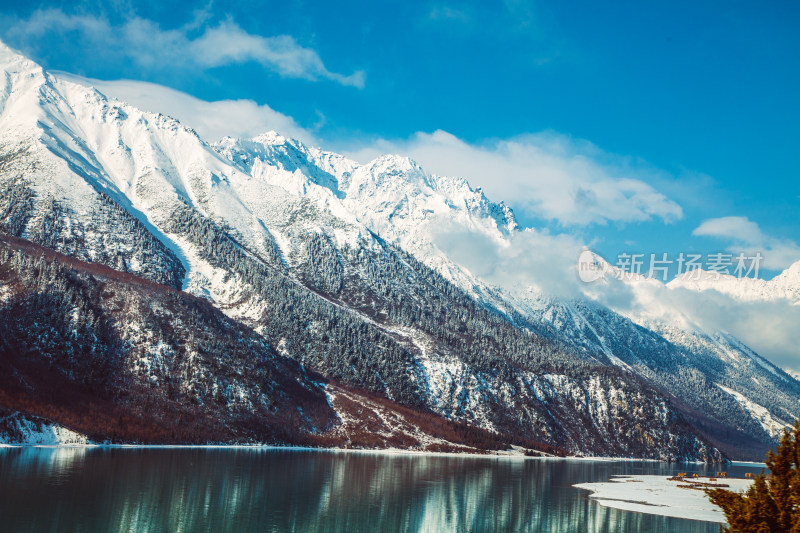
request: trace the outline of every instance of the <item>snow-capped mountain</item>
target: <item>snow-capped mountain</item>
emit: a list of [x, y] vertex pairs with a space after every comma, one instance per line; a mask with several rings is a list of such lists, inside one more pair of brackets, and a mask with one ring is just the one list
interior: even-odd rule
[[786, 300], [793, 305], [800, 305], [800, 261], [797, 261], [772, 279], [768, 280], [751, 277], [742, 277], [701, 270], [686, 272], [666, 284], [671, 288], [680, 288], [700, 292], [712, 290], [729, 295], [740, 301], [768, 301], [781, 299]]
[[[732, 338], [634, 320], [589, 299], [545, 297], [540, 291], [497, 285], [475, 273], [442, 244], [442, 229], [476, 235], [498, 247], [510, 247], [521, 230], [507, 205], [492, 202], [462, 179], [430, 175], [408, 158], [387, 155], [365, 164], [270, 133], [251, 139], [224, 139], [212, 145], [171, 117], [144, 112], [83, 85], [56, 77], [1, 44], [0, 132], [0, 233], [7, 234], [0, 275], [0, 326], [14, 342], [0, 345], [0, 355], [11, 379], [0, 399], [0, 407], [101, 439], [170, 440], [160, 429], [171, 423], [184, 430], [182, 441], [278, 439], [287, 442], [438, 449], [519, 445], [580, 453], [714, 460], [721, 449], [738, 456], [758, 456], [771, 441], [777, 427], [793, 418], [800, 395], [800, 385]], [[101, 428], [75, 418], [77, 405], [136, 418], [143, 431], [121, 434], [117, 418], [105, 417]], [[55, 369], [60, 397], [43, 394], [48, 382], [35, 379], [41, 366]], [[28, 270], [47, 271], [62, 281], [51, 288]], [[147, 422], [136, 402], [151, 406], [158, 420]], [[275, 430], [290, 420], [291, 435]], [[191, 412], [198, 425], [180, 425]], [[20, 346], [40, 346], [21, 357]], [[49, 301], [57, 302], [58, 313], [47, 313]], [[114, 269], [97, 274], [96, 263]], [[27, 332], [23, 318], [38, 325]]]
[[[299, 142], [271, 133], [246, 141], [226, 138], [214, 147], [243, 170], [361, 222], [387, 240], [408, 251], [481, 302], [526, 323], [538, 333], [568, 347], [573, 353], [634, 372], [668, 392], [681, 390], [680, 401], [689, 405], [686, 414], [699, 426], [708, 428], [708, 438], [719, 437], [718, 424], [727, 425], [729, 434], [718, 442], [724, 448], [726, 439], [734, 439], [738, 448], [759, 449], [780, 433], [797, 415], [798, 383], [785, 372], [768, 362], [727, 332], [705, 330], [678, 309], [667, 304], [653, 305], [660, 292], [676, 287], [682, 277], [668, 285], [640, 276], [626, 276], [624, 284], [638, 298], [648, 300], [639, 312], [612, 311], [597, 297], [562, 298], [546, 296], [534, 287], [519, 286], [517, 290], [492, 285], [475, 276], [439, 247], [441, 227], [457, 227], [471, 236], [482, 236], [502, 246], [512, 247], [514, 233], [520, 231], [512, 212], [504, 204], [493, 204], [478, 190], [473, 190], [465, 180], [430, 175], [409, 159], [397, 156], [384, 156], [363, 166], [340, 155], [305, 146]], [[770, 294], [790, 299], [800, 284], [793, 281], [791, 268], [772, 281], [740, 280], [769, 288]], [[708, 286], [717, 288], [717, 278]]]
[[[250, 140], [224, 139], [213, 146], [219, 153], [236, 164], [242, 171], [297, 196], [308, 199], [341, 218], [359, 223], [389, 242], [411, 253], [473, 295], [490, 297], [484, 283], [472, 276], [435, 246], [431, 237], [439, 227], [450, 225], [480, 233], [498, 241], [519, 227], [512, 212], [504, 203], [492, 204], [480, 190], [473, 190], [464, 179], [429, 175], [411, 159], [401, 156], [385, 155], [364, 165], [337, 154], [306, 146], [296, 140], [284, 138], [273, 131]], [[492, 304], [501, 305], [502, 299], [493, 299]]]
[[[689, 397], [700, 411], [741, 429], [750, 426], [744, 433], [752, 435], [758, 426], [765, 433], [776, 440], [797, 415], [797, 385], [794, 377], [762, 357], [728, 331], [704, 325], [703, 312], [695, 307], [704, 300], [685, 301], [680, 293], [686, 290], [697, 292], [713, 290], [721, 294], [728, 294], [741, 301], [771, 300], [776, 298], [790, 301], [798, 283], [791, 283], [793, 267], [771, 281], [736, 278], [698, 270], [677, 278], [668, 284], [639, 275], [626, 275], [597, 256], [607, 277], [587, 293], [596, 301], [603, 301], [603, 292], [619, 294], [626, 291], [632, 302], [623, 308], [612, 308], [636, 325], [656, 334], [669, 343], [670, 356], [661, 355], [637, 371], [647, 375], [654, 372], [660, 376], [652, 378], [675, 390], [693, 391]], [[680, 372], [662, 368], [669, 358], [679, 362]], [[628, 357], [620, 356], [624, 361], [637, 367]], [[717, 389], [727, 392], [728, 396], [718, 394]]]

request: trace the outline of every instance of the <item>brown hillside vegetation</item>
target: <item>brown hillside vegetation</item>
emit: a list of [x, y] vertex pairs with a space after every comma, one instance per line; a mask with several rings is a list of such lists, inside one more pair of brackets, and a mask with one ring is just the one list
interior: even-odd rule
[[[527, 449], [563, 454], [558, 448], [444, 419], [428, 411], [402, 406], [375, 394], [331, 383], [292, 360], [282, 357], [250, 329], [227, 318], [204, 299], [101, 265], [83, 262], [21, 239], [0, 234], [0, 408], [55, 422], [99, 442], [169, 444], [196, 444], [212, 442], [266, 443], [363, 448], [389, 447], [435, 451], [476, 451], [506, 449], [512, 443]], [[330, 391], [334, 412], [322, 387], [326, 382]]]

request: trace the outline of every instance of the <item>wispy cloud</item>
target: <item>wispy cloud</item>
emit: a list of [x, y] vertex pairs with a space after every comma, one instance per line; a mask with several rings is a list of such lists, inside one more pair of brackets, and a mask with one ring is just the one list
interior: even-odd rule
[[743, 216], [728, 216], [706, 220], [692, 232], [694, 236], [706, 236], [725, 240], [731, 243], [729, 250], [738, 252], [743, 248], [753, 251], [761, 251], [764, 255], [763, 267], [781, 270], [800, 260], [800, 246], [791, 240], [772, 237], [764, 233], [756, 223]]
[[464, 23], [468, 23], [472, 21], [472, 15], [463, 7], [455, 7], [448, 5], [433, 5], [428, 13], [428, 19], [435, 21], [454, 21]]
[[328, 71], [316, 51], [300, 46], [293, 37], [286, 35], [271, 37], [264, 37], [250, 34], [231, 21], [226, 21], [213, 28], [209, 28], [197, 40], [189, 41], [191, 52], [199, 63], [212, 67], [227, 64], [255, 61], [275, 70], [283, 76], [311, 79], [326, 78], [345, 85], [363, 87], [365, 76], [363, 70], [350, 75], [344, 75]]
[[525, 229], [510, 235], [503, 241], [491, 238], [485, 234], [445, 220], [436, 219], [436, 228], [432, 231], [434, 244], [452, 260], [489, 284], [505, 289], [510, 294], [518, 294], [521, 288], [533, 294], [555, 297], [576, 298], [582, 296], [582, 288], [577, 276], [576, 261], [584, 245], [580, 240], [566, 233], [554, 233], [531, 229]]
[[262, 36], [249, 33], [231, 19], [209, 26], [207, 18], [200, 13], [188, 24], [178, 29], [165, 29], [152, 20], [131, 15], [119, 24], [113, 24], [107, 18], [95, 15], [67, 13], [59, 8], [34, 11], [27, 19], [3, 19], [6, 37], [18, 47], [33, 46], [46, 35], [68, 36], [87, 50], [107, 58], [132, 61], [141, 67], [153, 69], [190, 68], [208, 69], [221, 66], [254, 62], [283, 77], [313, 80], [327, 79], [343, 85], [362, 88], [366, 80], [363, 70], [346, 75], [328, 70], [316, 50], [302, 46], [291, 35]]
[[800, 371], [800, 359], [796, 348], [800, 342], [800, 330], [795, 326], [800, 320], [800, 306], [784, 298], [744, 301], [733, 295], [714, 290], [699, 291], [679, 286], [667, 286], [657, 281], [621, 282], [612, 279], [609, 283], [585, 284], [584, 291], [588, 296], [626, 316], [670, 324], [684, 324], [690, 330], [696, 326], [707, 332], [728, 332], [772, 362], [784, 368]]
[[272, 130], [312, 145], [320, 144], [313, 132], [300, 126], [292, 117], [276, 111], [267, 105], [244, 99], [213, 101], [202, 100], [185, 93], [158, 84], [132, 80], [118, 80], [108, 81], [86, 78], [62, 72], [54, 72], [58, 77], [86, 85], [92, 85], [107, 96], [116, 98], [144, 110], [166, 114], [178, 119], [184, 124], [195, 129], [201, 137], [208, 141], [216, 141], [225, 136], [250, 137]]
[[478, 143], [468, 143], [447, 132], [439, 130], [432, 133], [418, 133], [404, 141], [377, 140], [368, 147], [350, 154], [357, 159], [364, 160], [386, 152], [402, 153], [416, 159], [428, 170], [443, 175], [457, 175], [465, 177], [474, 185], [483, 187], [492, 198], [507, 200], [531, 217], [556, 221], [563, 226], [642, 221], [658, 219], [668, 222], [682, 218], [683, 212], [679, 205], [646, 182], [650, 169], [643, 169], [628, 160], [604, 152], [589, 143], [551, 132], [524, 135], [509, 139]]

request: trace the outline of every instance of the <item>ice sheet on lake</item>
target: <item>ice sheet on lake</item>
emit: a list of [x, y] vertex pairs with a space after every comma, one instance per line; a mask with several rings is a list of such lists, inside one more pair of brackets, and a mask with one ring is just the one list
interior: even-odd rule
[[[642, 475], [633, 475], [629, 476], [616, 476], [607, 482], [575, 484], [574, 487], [591, 491], [590, 497], [603, 506], [630, 511], [688, 519], [725, 523], [725, 517], [721, 510], [711, 503], [703, 491], [678, 487], [687, 484], [668, 480], [668, 476]], [[753, 481], [742, 479], [719, 479], [719, 483], [727, 484], [729, 490], [744, 491]], [[709, 482], [708, 478], [697, 478], [692, 481]]]

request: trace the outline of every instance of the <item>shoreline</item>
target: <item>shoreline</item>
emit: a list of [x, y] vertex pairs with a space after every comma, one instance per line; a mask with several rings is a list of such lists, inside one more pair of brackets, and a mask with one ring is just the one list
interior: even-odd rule
[[[551, 455], [529, 456], [524, 454], [524, 450], [520, 448], [502, 451], [489, 451], [485, 453], [463, 452], [446, 452], [421, 450], [391, 449], [325, 448], [319, 447], [265, 444], [106, 444], [84, 443], [47, 444], [29, 443], [0, 443], [0, 450], [16, 448], [65, 449], [192, 449], [280, 451], [347, 453], [390, 455], [460, 457], [529, 460], [556, 460], [602, 462], [640, 462], [678, 464], [709, 465], [714, 464], [697, 461], [670, 461], [648, 458], [568, 455], [563, 457]], [[730, 465], [753, 466], [767, 466], [763, 463], [740, 461], [730, 461]]]

